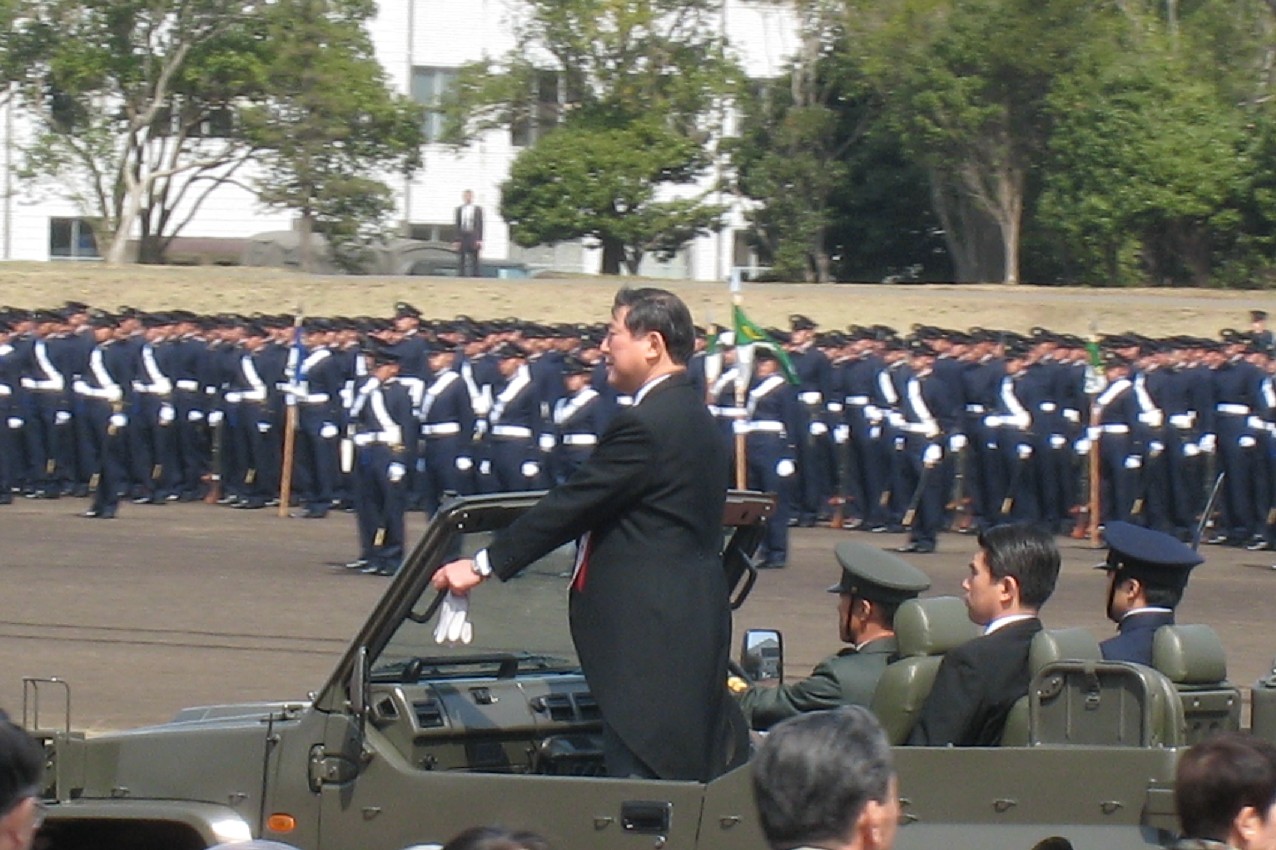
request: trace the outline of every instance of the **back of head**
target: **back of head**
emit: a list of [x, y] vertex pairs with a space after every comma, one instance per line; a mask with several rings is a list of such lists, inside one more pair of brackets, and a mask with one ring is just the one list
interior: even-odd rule
[[1248, 805], [1264, 816], [1276, 799], [1276, 745], [1245, 733], [1225, 732], [1213, 736], [1193, 746], [1180, 758], [1177, 768], [1174, 794], [1176, 807], [1184, 837], [1226, 842], [1237, 815]]
[[995, 580], [1009, 576], [1015, 578], [1020, 590], [1020, 605], [1025, 608], [1038, 609], [1046, 602], [1053, 592], [1061, 566], [1061, 558], [1053, 536], [1046, 529], [1027, 523], [999, 525], [981, 533], [978, 539], [979, 546], [984, 550], [989, 571]]
[[0, 711], [0, 815], [5, 814], [24, 798], [36, 795], [41, 791], [44, 767], [44, 755], [40, 746], [27, 732], [10, 721], [7, 715]]
[[860, 706], [803, 714], [780, 723], [769, 732], [752, 762], [754, 795], [764, 833], [770, 846], [776, 850], [848, 840], [869, 800], [884, 801], [890, 792], [893, 765], [891, 751], [884, 731], [871, 712]]
[[441, 850], [550, 850], [550, 845], [545, 839], [535, 833], [527, 831], [513, 831], [493, 826], [479, 826], [464, 831], [450, 839]]
[[660, 334], [671, 359], [676, 365], [686, 365], [694, 350], [695, 332], [690, 311], [682, 300], [671, 292], [656, 288], [625, 288], [618, 291], [613, 302], [613, 313], [623, 308], [628, 308], [624, 326], [634, 335], [655, 332]]

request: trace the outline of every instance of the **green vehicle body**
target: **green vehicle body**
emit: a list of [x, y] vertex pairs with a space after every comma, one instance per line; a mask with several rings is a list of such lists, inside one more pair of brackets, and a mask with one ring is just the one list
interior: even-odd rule
[[[552, 563], [474, 595], [476, 633], [491, 632], [491, 646], [443, 648], [431, 640], [437, 598], [428, 581], [436, 566], [476, 547], [536, 501], [538, 493], [464, 498], [441, 509], [324, 685], [304, 701], [191, 708], [163, 725], [89, 737], [69, 730], [69, 691], [64, 713], [47, 709], [57, 680], [28, 680], [23, 716], [48, 753], [45, 796], [50, 810], [40, 841], [52, 849], [188, 850], [226, 841], [267, 838], [312, 850], [394, 850], [436, 844], [475, 824], [500, 824], [544, 833], [557, 850], [766, 850], [753, 806], [748, 765], [707, 784], [601, 778], [598, 712], [571, 655], [565, 620], [570, 546]], [[1128, 692], [1128, 676], [1099, 662], [1065, 662], [1053, 681], [1054, 708], [1031, 707], [1028, 732], [1032, 745], [972, 749], [896, 747], [904, 815], [895, 846], [901, 850], [1027, 850], [1052, 835], [1064, 837], [1078, 850], [1133, 850], [1158, 846], [1173, 836], [1172, 778], [1176, 757], [1192, 732], [1157, 733], [1146, 707], [1127, 694], [1097, 706], [1095, 680], [1114, 675]], [[772, 500], [765, 495], [733, 492], [728, 499], [726, 552], [741, 603], [753, 576], [741, 556], [752, 551]], [[1204, 693], [1213, 726], [1236, 726], [1240, 718], [1238, 691]], [[1253, 713], [1256, 732], [1276, 727], [1275, 686], [1255, 686]], [[516, 642], [539, 640], [539, 629], [557, 629], [547, 646]], [[1086, 729], [1087, 711], [1112, 729]]]

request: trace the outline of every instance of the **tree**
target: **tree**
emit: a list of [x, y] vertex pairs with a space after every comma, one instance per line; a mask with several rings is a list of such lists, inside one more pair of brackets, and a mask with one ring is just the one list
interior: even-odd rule
[[[541, 140], [521, 153], [512, 169], [501, 211], [515, 225], [514, 238], [522, 245], [592, 236], [603, 244], [603, 272], [618, 273], [622, 262], [633, 270], [644, 253], [670, 254], [696, 234], [713, 227], [722, 210], [705, 202], [703, 191], [673, 199], [676, 187], [704, 174], [710, 161], [705, 148], [720, 124], [722, 101], [739, 76], [718, 33], [719, 0], [526, 0], [515, 23], [515, 47], [498, 61], [477, 63], [461, 68], [455, 89], [444, 101], [449, 140], [458, 145], [470, 143], [480, 132], [508, 126], [530, 131]], [[581, 201], [574, 210], [559, 196], [534, 183], [541, 178]], [[662, 189], [667, 200], [655, 200]]]
[[262, 174], [253, 183], [264, 204], [301, 213], [302, 268], [311, 268], [310, 233], [323, 232], [338, 264], [349, 271], [362, 268], [368, 246], [385, 235], [385, 220], [395, 207], [392, 190], [374, 175], [396, 173], [407, 177], [420, 166], [424, 124], [421, 109], [407, 97], [393, 93], [375, 56], [364, 26], [374, 7], [360, 0], [278, 0], [270, 12], [266, 32], [268, 40], [277, 47], [269, 67], [270, 89], [263, 101], [242, 111], [243, 135], [254, 144]]
[[209, 131], [232, 114], [237, 101], [258, 89], [257, 60], [263, 44], [255, 27], [266, 0], [19, 0], [6, 47], [5, 68], [35, 126], [33, 142], [25, 148], [26, 162], [21, 174], [72, 200], [93, 220], [108, 263], [124, 262], [132, 233], [142, 230], [144, 259], [154, 259], [217, 184], [229, 180], [251, 151], [236, 134]]
[[[1052, 78], [1066, 70], [1077, 45], [1085, 41], [1087, 28], [1096, 14], [1087, 3], [1076, 0], [909, 0], [898, 3], [854, 2], [847, 18], [853, 45], [862, 55], [865, 72], [881, 95], [909, 154], [932, 172], [932, 196], [960, 280], [1000, 279], [1007, 283], [1019, 282], [1019, 245], [1029, 173], [1043, 152], [1049, 129], [1044, 104]], [[988, 255], [988, 223], [994, 227], [1001, 256]]]
[[648, 122], [628, 124], [620, 128], [567, 127], [556, 131], [517, 158], [502, 189], [501, 215], [511, 224], [514, 239], [521, 245], [530, 246], [581, 237], [597, 239], [602, 249], [602, 273], [620, 274], [622, 264], [635, 274], [644, 255], [651, 252], [666, 260], [690, 239], [717, 229], [723, 208], [702, 202], [699, 196], [664, 201], [656, 200], [663, 186], [690, 183], [711, 164], [703, 147], [662, 125]]

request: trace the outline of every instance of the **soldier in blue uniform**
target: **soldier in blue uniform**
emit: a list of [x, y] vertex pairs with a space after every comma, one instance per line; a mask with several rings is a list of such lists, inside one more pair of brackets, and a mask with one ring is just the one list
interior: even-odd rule
[[1240, 546], [1261, 538], [1259, 509], [1255, 504], [1255, 473], [1262, 468], [1255, 425], [1262, 421], [1258, 419], [1259, 395], [1263, 372], [1244, 358], [1248, 345], [1246, 338], [1233, 332], [1225, 335], [1222, 357], [1213, 374], [1214, 416], [1219, 464], [1225, 473], [1221, 503], [1221, 526], [1210, 542]]
[[427, 514], [434, 515], [447, 494], [470, 495], [475, 491], [473, 445], [475, 417], [467, 384], [455, 367], [455, 352], [441, 342], [434, 341], [427, 348], [427, 361], [433, 376], [426, 388], [419, 411], [422, 457], [424, 465], [422, 502]]
[[90, 317], [96, 342], [89, 354], [87, 366], [81, 378], [75, 381], [74, 388], [84, 422], [80, 432], [88, 443], [80, 456], [95, 458], [97, 465], [93, 472], [95, 486], [92, 505], [81, 515], [90, 518], [112, 519], [117, 515], [119, 498], [126, 485], [125, 466], [127, 446], [127, 396], [131, 392], [132, 370], [135, 365], [130, 351], [114, 339], [117, 324], [111, 315], [97, 314]]
[[493, 352], [503, 381], [495, 387], [484, 440], [485, 451], [480, 466], [479, 486], [483, 492], [516, 492], [536, 489], [540, 481], [541, 467], [536, 439], [541, 432], [540, 406], [526, 361], [529, 353], [513, 341], [500, 344]]
[[943, 520], [944, 482], [941, 473], [946, 436], [954, 431], [960, 407], [952, 388], [942, 383], [934, 373], [935, 351], [923, 341], [915, 340], [911, 345], [910, 375], [900, 399], [900, 416], [896, 426], [900, 434], [901, 486], [916, 506], [909, 532], [909, 541], [897, 551], [913, 553], [930, 553], [936, 550], [938, 532]]
[[814, 332], [819, 326], [807, 316], [795, 314], [790, 317], [790, 331], [786, 348], [799, 380], [798, 390], [803, 432], [795, 437], [798, 448], [798, 474], [794, 491], [796, 507], [796, 524], [803, 527], [813, 526], [819, 520], [828, 518], [830, 497], [833, 491], [831, 471], [834, 467], [830, 414], [826, 406], [832, 395], [832, 372], [830, 363], [825, 353], [813, 345]]
[[797, 393], [781, 372], [778, 360], [770, 349], [756, 345], [754, 353], [754, 375], [747, 402], [746, 447], [748, 486], [752, 489], [775, 493], [778, 497], [776, 510], [766, 522], [766, 529], [760, 549], [761, 568], [783, 568], [787, 561], [790, 506], [796, 483], [797, 442], [802, 436], [803, 418]]
[[337, 484], [339, 438], [345, 427], [345, 415], [340, 395], [345, 379], [342, 363], [327, 344], [327, 323], [314, 320], [307, 323], [303, 339], [306, 351], [297, 366], [294, 380], [285, 388], [297, 406], [296, 475], [298, 499], [305, 509], [301, 517], [311, 519], [324, 518], [334, 502]]
[[565, 482], [584, 461], [588, 459], [614, 413], [614, 404], [592, 387], [592, 366], [574, 355], [568, 355], [562, 362], [564, 393], [555, 403], [551, 415], [553, 430], [549, 465], [554, 485]]
[[1130, 522], [1140, 490], [1140, 479], [1144, 449], [1138, 418], [1139, 409], [1130, 377], [1130, 362], [1114, 351], [1105, 356], [1105, 372], [1108, 385], [1096, 399], [1093, 409], [1098, 419], [1089, 426], [1089, 438], [1093, 449], [1100, 452], [1102, 520], [1106, 523], [1116, 520]]
[[166, 341], [170, 320], [166, 315], [155, 313], [143, 317], [144, 341], [136, 351], [137, 358], [132, 371], [132, 403], [129, 413], [129, 449], [135, 493], [134, 502], [140, 504], [163, 504], [176, 489], [178, 478], [176, 443], [176, 409], [173, 403], [174, 383], [170, 376], [172, 348]]
[[392, 577], [400, 568], [404, 551], [404, 516], [406, 508], [408, 454], [404, 435], [406, 430], [414, 427], [411, 396], [407, 388], [397, 382], [398, 353], [388, 346], [377, 345], [370, 350], [371, 374], [356, 401], [350, 417], [356, 428], [353, 439], [356, 449], [355, 471], [356, 489], [355, 499], [361, 557], [347, 566], [358, 567], [365, 573]]
[[1097, 567], [1109, 573], [1106, 613], [1118, 626], [1118, 634], [1101, 642], [1100, 647], [1105, 660], [1134, 662], [1146, 665], [1152, 664], [1153, 635], [1160, 626], [1174, 624], [1174, 611], [1180, 602], [1191, 570], [1204, 559], [1188, 546], [1168, 534], [1115, 520], [1105, 526], [1104, 539], [1109, 551], [1105, 562]]

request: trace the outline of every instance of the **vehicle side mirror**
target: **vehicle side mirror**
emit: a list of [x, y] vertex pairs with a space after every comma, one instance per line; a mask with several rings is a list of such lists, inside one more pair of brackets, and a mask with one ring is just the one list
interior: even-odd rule
[[781, 632], [773, 629], [750, 629], [745, 632], [742, 642], [740, 665], [753, 682], [783, 681], [783, 642]]

